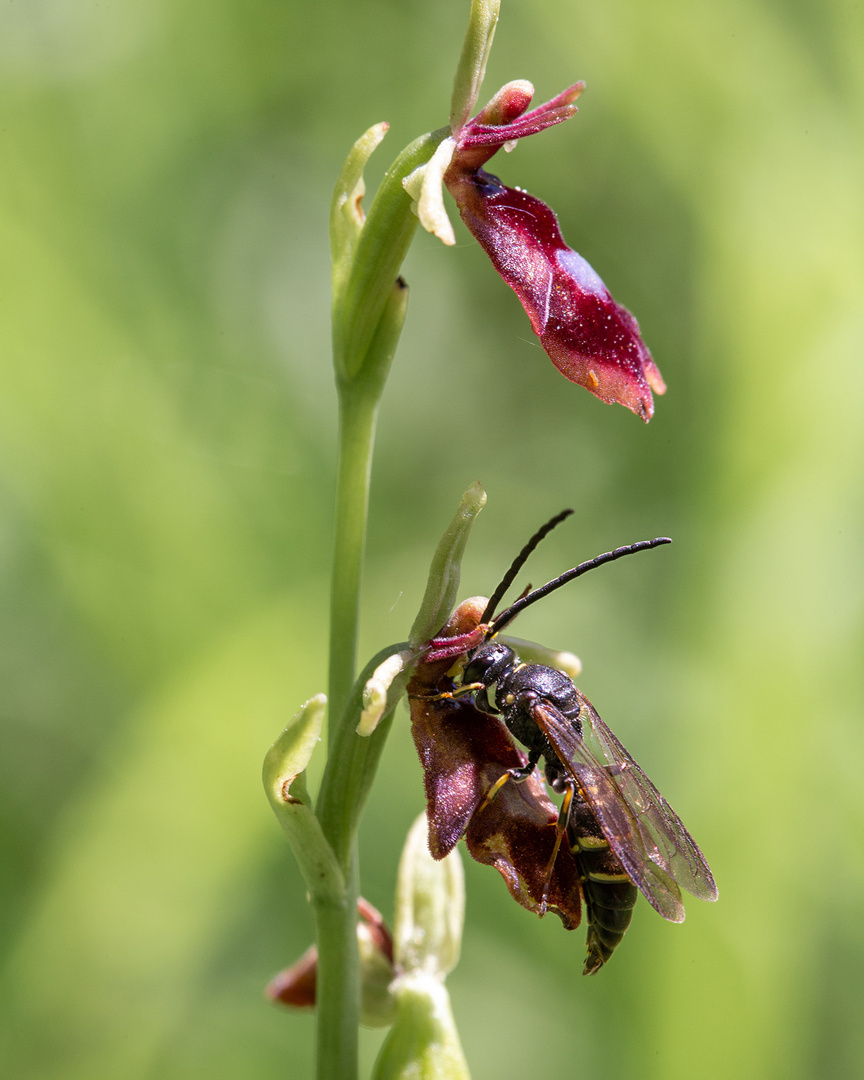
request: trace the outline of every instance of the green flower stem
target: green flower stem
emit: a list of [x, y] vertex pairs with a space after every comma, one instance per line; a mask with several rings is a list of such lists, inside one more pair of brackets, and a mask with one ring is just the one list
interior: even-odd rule
[[[396, 676], [388, 688], [386, 707], [371, 736], [359, 737], [355, 731], [363, 706], [364, 687], [388, 657], [406, 650], [406, 643], [397, 643], [382, 651], [370, 661], [348, 694], [338, 719], [332, 710], [328, 759], [315, 813], [345, 879], [344, 902], [338, 904], [332, 891], [313, 892], [319, 956], [317, 989], [318, 1027], [318, 1075], [321, 1080], [351, 1080], [356, 1074], [356, 1030], [359, 1017], [359, 964], [356, 939], [357, 862], [355, 833], [392, 721], [394, 711], [410, 672], [407, 668]], [[464, 494], [459, 509], [436, 550], [422, 611], [412, 634], [430, 635], [448, 615], [458, 585], [460, 560], [472, 525], [485, 501], [485, 494], [476, 483]]]
[[331, 721], [331, 746], [316, 809], [318, 820], [344, 874], [345, 886], [343, 903], [335, 903], [332, 895], [313, 896], [318, 954], [316, 1002], [318, 1016], [317, 1053], [319, 1080], [352, 1080], [357, 1074], [357, 1033], [360, 1015], [360, 987], [357, 933], [358, 862], [356, 848], [356, 828], [391, 724], [396, 702], [395, 693], [374, 733], [363, 739], [353, 731], [362, 706], [362, 689], [365, 681], [387, 656], [404, 648], [403, 642], [381, 652], [368, 664], [349, 697], [338, 724]]
[[[329, 686], [330, 717], [340, 717], [354, 681], [359, 615], [359, 599], [367, 523], [371, 467], [378, 406], [407, 312], [408, 288], [400, 278], [390, 283], [383, 312], [368, 349], [361, 373], [354, 379], [338, 378], [339, 408], [339, 442], [335, 533], [331, 589], [331, 608]], [[335, 725], [331, 721], [327, 742], [332, 746]]]
[[346, 878], [346, 888], [343, 903], [320, 901], [314, 904], [318, 958], [316, 981], [317, 1040], [317, 1080], [355, 1080], [358, 1074], [358, 1029], [360, 1017], [360, 970], [357, 940], [357, 897], [359, 892], [357, 866], [355, 857]]
[[[329, 687], [328, 761], [315, 811], [323, 833], [335, 854], [346, 884], [341, 900], [328, 890], [312, 894], [317, 927], [318, 1080], [353, 1080], [356, 1076], [360, 989], [356, 926], [356, 902], [358, 893], [357, 824], [392, 719], [393, 699], [388, 696], [388, 710], [370, 737], [361, 739], [355, 731], [362, 707], [362, 688], [352, 695], [358, 636], [360, 586], [365, 545], [373, 447], [378, 405], [405, 317], [408, 290], [398, 275], [418, 222], [402, 180], [430, 159], [450, 131], [447, 127], [420, 137], [403, 150], [386, 174], [364, 222], [360, 205], [363, 166], [387, 130], [378, 124], [356, 142], [340, 175], [331, 210], [331, 249], [333, 256], [333, 359], [339, 398], [339, 440], [335, 535], [332, 576]], [[495, 19], [486, 13], [486, 27], [468, 51], [476, 60], [462, 60], [463, 80], [473, 87], [483, 67]], [[472, 23], [477, 20], [494, 0], [473, 0]]]
[[469, 22], [455, 78], [451, 104], [450, 124], [453, 132], [457, 132], [470, 116], [475, 106], [483, 80], [495, 30], [499, 16], [500, 0], [472, 0]]
[[329, 684], [328, 763], [315, 811], [325, 836], [335, 851], [334, 837], [339, 837], [338, 861], [346, 884], [341, 903], [332, 898], [312, 896], [315, 915], [318, 958], [316, 989], [317, 1025], [317, 1075], [320, 1080], [355, 1080], [358, 1067], [358, 1030], [360, 1015], [360, 973], [356, 931], [358, 887], [357, 862], [353, 830], [346, 832], [350, 807], [333, 781], [334, 763], [343, 760], [346, 724], [340, 720], [350, 696], [356, 658], [359, 611], [359, 596], [366, 531], [373, 445], [379, 396], [367, 388], [342, 384], [340, 390], [339, 464], [337, 486], [336, 531], [331, 592], [331, 624]]
[[[357, 736], [356, 726], [363, 707], [363, 692], [367, 682], [387, 658], [406, 650], [406, 643], [397, 643], [372, 658], [349, 693], [341, 683], [337, 689], [345, 703], [339, 714], [331, 709], [329, 754], [316, 809], [317, 819], [345, 879], [344, 903], [337, 903], [332, 892], [311, 893], [316, 916], [319, 957], [317, 991], [319, 1080], [351, 1080], [356, 1074], [356, 1026], [359, 1019], [359, 965], [356, 940], [357, 863], [355, 838], [357, 826], [392, 722], [393, 713], [409, 674], [407, 669], [396, 676], [388, 689], [386, 709], [370, 737]], [[450, 611], [458, 585], [459, 565], [473, 522], [485, 502], [485, 494], [476, 483], [464, 494], [457, 513], [440, 542], [433, 561], [422, 609], [411, 635], [420, 642], [437, 630]], [[359, 408], [348, 416], [365, 417], [370, 455], [375, 404], [370, 415]], [[350, 660], [352, 667], [357, 627], [354, 623], [350, 643]], [[360, 559], [354, 568], [359, 588]], [[384, 334], [376, 334], [375, 342], [384, 342]], [[362, 505], [362, 519], [365, 525], [365, 499]], [[344, 400], [354, 401], [349, 393]]]
[[[406, 315], [408, 289], [397, 275], [416, 225], [400, 177], [415, 166], [414, 155], [403, 153], [388, 173], [385, 192], [379, 191], [359, 238], [345, 288], [337, 288], [334, 300], [334, 361], [339, 399], [339, 443], [335, 533], [331, 594], [328, 761], [316, 810], [325, 836], [333, 848], [347, 884], [341, 904], [322, 896], [315, 904], [318, 951], [318, 1080], [353, 1080], [357, 1073], [357, 1034], [360, 1004], [359, 964], [356, 933], [357, 867], [355, 828], [390, 723], [382, 723], [372, 739], [360, 739], [354, 731], [363, 703], [352, 698], [359, 622], [359, 599], [366, 534], [373, 448], [378, 406]], [[363, 343], [356, 345], [358, 330], [349, 319], [347, 332], [344, 314], [353, 310], [348, 296], [364, 310]], [[376, 258], [384, 265], [384, 274], [366, 274], [357, 268]], [[345, 363], [344, 345], [350, 341], [357, 366], [350, 372]], [[378, 229], [377, 244], [363, 243], [370, 226]], [[368, 334], [368, 314], [377, 311]], [[417, 142], [426, 147], [429, 137]]]
[[329, 694], [328, 763], [316, 809], [325, 837], [335, 849], [334, 838], [339, 838], [337, 858], [346, 882], [341, 904], [313, 894], [318, 952], [317, 995], [317, 1074], [320, 1080], [353, 1080], [357, 1075], [357, 1036], [360, 1014], [359, 960], [356, 933], [358, 877], [354, 835], [356, 818], [351, 814], [350, 785], [340, 790], [332, 766], [346, 764], [345, 734], [349, 723], [340, 719], [350, 698], [356, 657], [360, 588], [367, 519], [372, 454], [379, 396], [375, 387], [344, 384], [340, 389], [339, 464], [337, 488], [336, 534], [332, 580]]
[[369, 484], [378, 402], [374, 395], [351, 393], [340, 396], [339, 429], [339, 459], [337, 485], [336, 524], [331, 586], [331, 621], [328, 694], [330, 721], [328, 731], [328, 746], [332, 747], [336, 726], [333, 721], [340, 716], [354, 680], [359, 617], [359, 599], [367, 522]]

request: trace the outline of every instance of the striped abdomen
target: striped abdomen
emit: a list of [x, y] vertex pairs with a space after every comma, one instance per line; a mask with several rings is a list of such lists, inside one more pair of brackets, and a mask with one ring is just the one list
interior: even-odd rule
[[638, 892], [611, 849], [590, 809], [578, 796], [574, 796], [567, 827], [567, 838], [578, 867], [586, 906], [587, 932], [587, 955], [582, 974], [594, 974], [608, 961], [629, 926]]

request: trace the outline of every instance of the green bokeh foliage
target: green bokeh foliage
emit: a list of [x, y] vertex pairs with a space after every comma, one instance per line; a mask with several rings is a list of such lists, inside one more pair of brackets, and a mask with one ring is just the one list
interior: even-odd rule
[[[494, 163], [502, 176], [554, 204], [566, 235], [637, 315], [670, 389], [649, 426], [565, 383], [541, 354], [522, 311], [462, 230], [452, 251], [421, 234], [406, 266], [412, 306], [381, 416], [366, 577], [362, 659], [407, 634], [433, 549], [464, 487], [479, 478], [491, 496], [465, 561], [464, 593], [488, 591], [533, 528], [565, 504], [578, 511], [531, 562], [535, 583], [607, 547], [668, 532], [676, 546], [608, 569], [526, 614], [517, 631], [582, 655], [585, 691], [666, 793], [704, 847], [721, 886], [718, 906], [690, 903], [684, 926], [667, 926], [641, 903], [624, 946], [598, 979], [581, 979], [582, 937], [516, 908], [491, 870], [469, 866], [464, 958], [448, 982], [473, 1078], [548, 1075], [737, 1078], [851, 1077], [864, 1071], [860, 1000], [864, 964], [862, 827], [862, 375], [864, 275], [862, 9], [845, 0], [739, 2], [506, 0], [485, 88], [529, 76], [544, 100], [578, 77], [589, 83], [576, 119]], [[263, 1003], [263, 983], [307, 946], [312, 928], [301, 885], [259, 785], [260, 760], [299, 703], [323, 688], [335, 411], [329, 364], [327, 211], [333, 180], [352, 141], [374, 121], [391, 121], [378, 169], [415, 135], [444, 123], [468, 4], [368, 3], [30, 0], [0, 13], [0, 299], [0, 552], [0, 804], [1, 1072], [18, 1080], [309, 1076], [312, 1022]], [[364, 823], [363, 892], [389, 915], [401, 839], [421, 805], [421, 776], [400, 711]], [[380, 1036], [363, 1036], [367, 1063]]]

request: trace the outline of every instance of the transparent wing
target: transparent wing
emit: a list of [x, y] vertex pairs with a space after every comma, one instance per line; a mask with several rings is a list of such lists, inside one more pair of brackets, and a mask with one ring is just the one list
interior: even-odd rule
[[577, 690], [588, 724], [607, 760], [621, 766], [621, 772], [613, 777], [629, 804], [649, 805], [649, 811], [639, 818], [640, 824], [662, 852], [666, 864], [664, 868], [679, 885], [698, 898], [708, 901], [717, 901], [718, 891], [711, 871], [700, 849], [673, 809], [610, 729], [604, 723], [588, 700]]
[[604, 723], [586, 697], [577, 690], [584, 735], [579, 736], [568, 719], [548, 703], [536, 702], [531, 713], [597, 819], [612, 849], [633, 881], [659, 914], [673, 922], [683, 921], [684, 913], [679, 886], [703, 900], [717, 900], [717, 889], [709, 867], [697, 845], [673, 810], [625, 748]]

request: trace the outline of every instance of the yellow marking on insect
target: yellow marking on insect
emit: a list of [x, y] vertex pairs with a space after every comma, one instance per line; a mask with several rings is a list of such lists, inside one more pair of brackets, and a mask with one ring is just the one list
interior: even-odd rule
[[587, 836], [578, 836], [577, 842], [580, 849], [584, 851], [595, 851], [608, 848], [608, 843], [603, 837]]
[[505, 704], [511, 705], [515, 702], [516, 698], [512, 693], [508, 693], [505, 698]]
[[612, 874], [606, 874], [594, 872], [589, 872], [587, 876], [592, 881], [597, 883], [606, 884], [625, 883], [630, 882], [630, 877], [626, 873]]

